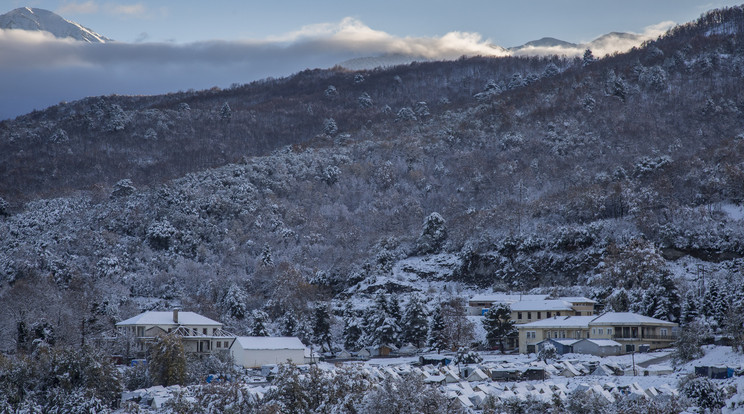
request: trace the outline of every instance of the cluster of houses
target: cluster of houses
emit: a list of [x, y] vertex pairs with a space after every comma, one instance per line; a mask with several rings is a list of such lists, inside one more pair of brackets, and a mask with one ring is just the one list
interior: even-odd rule
[[468, 313], [472, 315], [484, 315], [491, 307], [503, 304], [511, 308], [511, 318], [518, 331], [518, 335], [507, 341], [506, 346], [511, 349], [518, 348], [520, 353], [531, 353], [538, 352], [548, 344], [554, 347], [558, 354], [573, 353], [583, 353], [601, 356], [617, 355], [641, 351], [654, 350], [671, 346], [676, 337], [678, 324], [629, 312], [609, 312], [602, 315], [595, 315], [595, 301], [584, 297], [563, 297], [551, 298], [547, 295], [519, 295], [494, 293], [474, 296], [468, 301]]
[[[547, 295], [517, 295], [496, 293], [487, 295], [476, 295], [469, 300], [467, 312], [471, 315], [484, 315], [491, 307], [501, 304], [509, 305], [518, 334], [510, 338], [506, 344], [507, 349], [518, 349], [520, 353], [535, 353], [547, 346], [554, 347], [557, 354], [574, 353], [583, 353], [601, 356], [617, 355], [639, 351], [647, 351], [671, 346], [676, 334], [677, 324], [637, 314], [610, 312], [599, 316], [594, 314], [596, 301], [583, 297], [563, 297], [551, 298]], [[186, 352], [200, 354], [229, 352], [236, 363], [248, 368], [253, 368], [290, 361], [300, 364], [313, 361], [315, 356], [297, 337], [262, 337], [236, 336], [223, 329], [223, 324], [198, 314], [176, 309], [172, 311], [147, 311], [116, 324], [119, 330], [137, 338], [137, 352], [146, 353], [149, 344], [156, 340], [159, 335], [178, 335], [181, 339]], [[359, 355], [368, 357], [385, 356], [390, 353], [390, 349], [375, 348], [362, 350]]]
[[151, 311], [145, 312], [116, 324], [117, 328], [137, 339], [136, 352], [145, 354], [150, 345], [161, 335], [179, 335], [186, 353], [207, 354], [221, 352], [229, 352], [236, 363], [247, 368], [259, 368], [265, 365], [285, 363], [289, 360], [298, 364], [310, 363], [315, 356], [297, 337], [267, 337], [235, 336], [223, 329], [223, 324], [193, 312], [180, 311], [176, 309], [172, 311]]

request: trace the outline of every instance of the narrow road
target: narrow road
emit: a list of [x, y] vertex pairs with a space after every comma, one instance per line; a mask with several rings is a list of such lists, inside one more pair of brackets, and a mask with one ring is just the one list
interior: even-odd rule
[[664, 362], [665, 362], [671, 359], [671, 353], [668, 353], [668, 354], [658, 357], [650, 359], [646, 361], [637, 363], [636, 365], [640, 367], [645, 368], [650, 367], [648, 366], [658, 364]]

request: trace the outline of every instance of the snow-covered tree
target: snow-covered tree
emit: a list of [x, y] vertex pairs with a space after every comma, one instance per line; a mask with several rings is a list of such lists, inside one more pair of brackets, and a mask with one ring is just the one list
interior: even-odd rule
[[584, 52], [583, 56], [582, 61], [583, 66], [586, 66], [592, 63], [596, 60], [591, 49], [586, 49]]
[[447, 237], [447, 232], [446, 223], [443, 217], [438, 212], [433, 212], [426, 217], [423, 224], [422, 232], [416, 243], [416, 253], [421, 255], [439, 253], [443, 247]]
[[220, 110], [220, 118], [222, 122], [228, 123], [231, 121], [232, 115], [232, 111], [230, 106], [228, 102], [224, 102]]
[[367, 92], [363, 92], [359, 97], [357, 101], [360, 108], [364, 109], [369, 108], [373, 106], [373, 102], [371, 97], [370, 96]]
[[348, 310], [344, 312], [343, 320], [344, 322], [343, 336], [345, 349], [350, 350], [355, 350], [361, 347], [360, 341], [364, 333], [364, 331], [359, 319], [352, 311]]
[[505, 304], [499, 304], [490, 308], [486, 313], [482, 322], [485, 330], [488, 343], [492, 347], [498, 344], [502, 353], [504, 353], [504, 342], [507, 338], [515, 333], [514, 323], [511, 318], [511, 311], [509, 305]]
[[368, 311], [365, 329], [365, 333], [367, 338], [366, 343], [373, 345], [396, 345], [400, 332], [399, 319], [395, 319], [390, 312], [390, 304], [387, 297], [383, 292], [379, 292], [376, 297], [374, 304]]
[[243, 319], [247, 313], [247, 303], [248, 297], [246, 292], [239, 286], [233, 282], [229, 287], [223, 296], [220, 304], [224, 314], [232, 318], [239, 319]]
[[267, 242], [262, 249], [261, 258], [261, 266], [266, 267], [272, 267], [274, 264], [272, 251], [270, 246], [269, 246]]
[[266, 326], [268, 323], [269, 316], [264, 311], [256, 309], [251, 312], [251, 317], [252, 325], [251, 336], [270, 336]]
[[111, 193], [112, 198], [129, 196], [129, 195], [133, 194], [136, 190], [133, 183], [130, 179], [122, 179], [115, 184]]
[[442, 313], [442, 308], [440, 304], [435, 309], [430, 319], [428, 328], [427, 345], [432, 348], [437, 350], [438, 354], [442, 350], [447, 348], [448, 342], [446, 336], [444, 320]]
[[453, 361], [456, 364], [476, 364], [481, 363], [483, 359], [479, 353], [472, 350], [466, 347], [459, 347], [456, 353], [455, 357]]
[[423, 303], [419, 295], [413, 294], [410, 299], [405, 308], [402, 319], [402, 343], [410, 343], [420, 348], [425, 343], [428, 330], [427, 313]]
[[538, 359], [546, 363], [550, 360], [556, 359], [557, 355], [557, 351], [554, 345], [549, 342], [545, 342], [538, 353]]
[[338, 127], [336, 122], [333, 118], [329, 118], [324, 120], [323, 129], [323, 133], [327, 135], [332, 136], [336, 135], [338, 132]]
[[183, 345], [180, 337], [176, 335], [162, 335], [150, 346], [150, 359], [148, 362], [148, 368], [150, 376], [156, 384], [167, 386], [175, 384], [184, 384], [186, 377], [186, 357]]
[[324, 351], [326, 350], [330, 351], [331, 347], [330, 316], [326, 305], [322, 303], [317, 303], [314, 308], [313, 313], [313, 334], [314, 342], [321, 345]]

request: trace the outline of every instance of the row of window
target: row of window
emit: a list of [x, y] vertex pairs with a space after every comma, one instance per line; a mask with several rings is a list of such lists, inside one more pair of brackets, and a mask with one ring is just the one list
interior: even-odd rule
[[[224, 347], [225, 348], [229, 348], [229, 346], [228, 341], [217, 341], [216, 344], [216, 348], [220, 348]], [[224, 346], [223, 344], [224, 342]]]
[[[523, 312], [517, 312], [517, 319], [522, 321], [523, 317]], [[553, 317], [553, 312], [547, 310], [546, 314], [546, 318], [550, 318]], [[537, 320], [542, 319], [542, 314], [541, 310], [536, 312], [537, 316]], [[532, 319], [532, 312], [527, 311], [529, 312], [526, 312], [527, 320]], [[557, 311], [556, 313], [555, 311], [555, 316], [561, 316], [561, 312]]]

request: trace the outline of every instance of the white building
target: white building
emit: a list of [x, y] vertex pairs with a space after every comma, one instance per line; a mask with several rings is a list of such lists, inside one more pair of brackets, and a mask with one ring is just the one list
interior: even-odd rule
[[299, 339], [295, 337], [252, 337], [244, 336], [242, 337], [237, 337], [230, 350], [236, 364], [242, 365], [247, 368], [259, 368], [264, 365], [284, 363], [290, 361], [296, 364], [301, 364], [305, 362], [305, 347]]
[[185, 352], [190, 353], [210, 353], [222, 350], [227, 351], [233, 343], [234, 336], [222, 330], [223, 324], [193, 312], [183, 312], [176, 309], [172, 311], [149, 311], [140, 314], [116, 324], [116, 327], [125, 332], [136, 337], [141, 351], [145, 350], [148, 343], [153, 342], [159, 335], [177, 335], [181, 337]]

